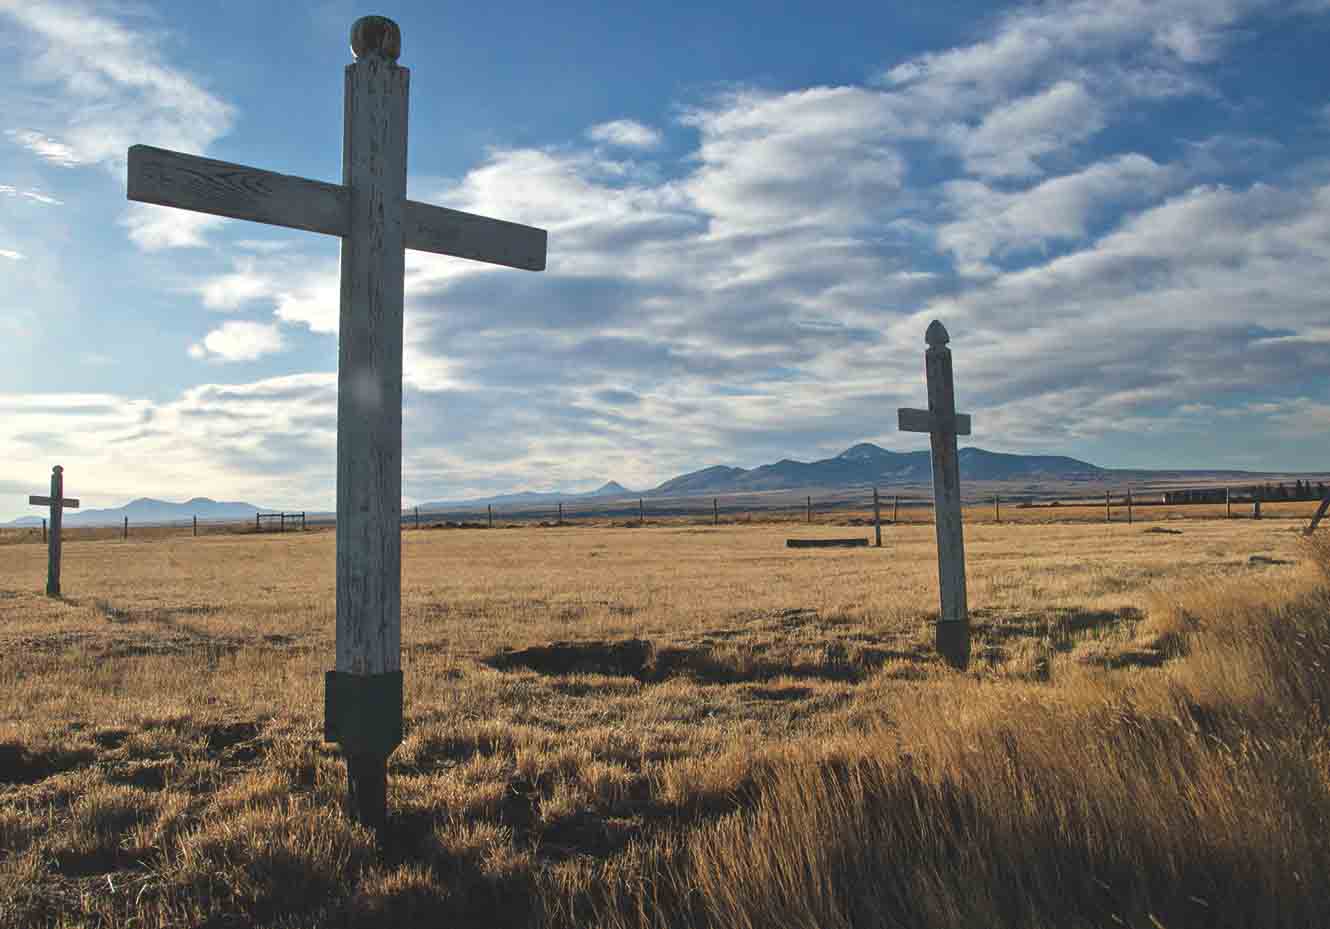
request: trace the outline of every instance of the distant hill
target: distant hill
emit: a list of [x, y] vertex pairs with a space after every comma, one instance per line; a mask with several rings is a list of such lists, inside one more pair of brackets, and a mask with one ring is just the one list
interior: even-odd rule
[[422, 512], [444, 510], [461, 507], [480, 507], [492, 505], [501, 507], [583, 500], [594, 498], [607, 500], [619, 497], [632, 498], [639, 496], [637, 492], [628, 489], [614, 481], [610, 481], [595, 490], [581, 493], [549, 492], [520, 492], [489, 497], [446, 501], [432, 501], [419, 504], [419, 508]]
[[[252, 520], [256, 512], [268, 510], [249, 503], [217, 501], [204, 497], [197, 497], [178, 503], [149, 498], [139, 498], [119, 508], [103, 509], [65, 510], [62, 522], [70, 526], [94, 526], [119, 525], [127, 516], [131, 525], [156, 524], [190, 520], [195, 516], [204, 521], [233, 521]], [[38, 515], [21, 517], [8, 524], [12, 526], [40, 526], [43, 517], [38, 510]]]
[[[859, 484], [928, 482], [931, 478], [930, 452], [926, 451], [900, 453], [889, 451], [871, 443], [860, 443], [831, 458], [808, 462], [787, 459], [750, 469], [714, 466], [674, 478], [647, 492], [648, 497], [748, 492], [793, 489], [804, 487], [827, 488]], [[1096, 465], [1064, 456], [1023, 455], [996, 453], [977, 448], [962, 448], [958, 453], [962, 480], [1010, 480], [1016, 478], [1034, 480], [1099, 479], [1108, 472]]]

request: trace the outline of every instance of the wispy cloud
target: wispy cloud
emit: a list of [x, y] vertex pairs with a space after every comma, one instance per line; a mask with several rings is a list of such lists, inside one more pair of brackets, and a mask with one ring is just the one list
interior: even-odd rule
[[198, 153], [229, 129], [234, 116], [232, 108], [181, 70], [168, 64], [161, 52], [166, 36], [143, 29], [132, 29], [82, 4], [51, 0], [38, 4], [14, 0], [0, 0], [0, 11], [28, 34], [18, 46], [28, 78], [35, 88], [46, 90], [40, 111], [22, 114], [30, 124], [12, 127], [10, 136], [42, 157], [59, 164], [122, 164], [129, 144], [141, 141]]
[[22, 260], [25, 256], [18, 251], [6, 249], [0, 249], [0, 257], [10, 260]]
[[591, 140], [617, 146], [638, 149], [654, 149], [662, 143], [662, 136], [659, 131], [642, 123], [628, 119], [620, 119], [592, 126], [586, 133]]
[[83, 159], [79, 157], [71, 146], [57, 141], [33, 130], [10, 129], [5, 132], [14, 142], [31, 151], [44, 160], [63, 167], [73, 167], [83, 163]]

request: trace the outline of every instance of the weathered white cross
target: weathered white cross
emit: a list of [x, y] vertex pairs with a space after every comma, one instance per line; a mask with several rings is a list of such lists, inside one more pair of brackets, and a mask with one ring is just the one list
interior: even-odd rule
[[325, 739], [339, 742], [347, 759], [350, 809], [361, 822], [379, 829], [386, 821], [386, 761], [402, 738], [402, 680], [400, 668], [400, 560], [404, 251], [405, 247], [531, 270], [545, 269], [546, 231], [420, 203], [405, 198], [409, 71], [397, 65], [401, 44], [400, 29], [391, 20], [371, 15], [357, 20], [350, 33], [354, 63], [346, 67], [342, 184], [335, 185], [143, 146], [129, 149], [129, 199], [339, 236], [342, 240], [338, 388], [336, 568], [336, 663], [325, 683]]
[[33, 495], [29, 497], [29, 504], [39, 506], [49, 506], [50, 531], [48, 535], [48, 573], [46, 589], [47, 597], [60, 597], [60, 571], [62, 512], [64, 508], [75, 509], [79, 507], [79, 499], [63, 497], [63, 467], [57, 465], [53, 467], [50, 485], [50, 496], [46, 497]]
[[926, 374], [929, 409], [898, 409], [898, 427], [903, 431], [930, 433], [941, 610], [936, 629], [936, 645], [940, 654], [954, 667], [966, 668], [969, 656], [969, 633], [957, 442], [957, 435], [970, 435], [970, 415], [955, 413], [954, 390], [949, 335], [941, 322], [934, 320], [926, 330]]

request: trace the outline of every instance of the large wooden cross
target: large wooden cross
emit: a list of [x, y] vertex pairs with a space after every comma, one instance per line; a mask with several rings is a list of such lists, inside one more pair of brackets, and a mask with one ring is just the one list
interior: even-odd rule
[[930, 434], [941, 611], [936, 628], [936, 648], [949, 664], [960, 669], [967, 667], [970, 649], [957, 442], [957, 435], [970, 435], [970, 415], [955, 413], [954, 390], [949, 335], [941, 322], [934, 320], [926, 331], [926, 374], [929, 409], [898, 409], [898, 425], [901, 431], [926, 432]]
[[325, 739], [339, 742], [347, 760], [350, 810], [362, 823], [380, 829], [386, 822], [386, 759], [402, 738], [402, 680], [400, 668], [400, 560], [404, 251], [405, 247], [531, 270], [545, 268], [547, 233], [543, 230], [416, 202], [406, 199], [408, 70], [397, 65], [401, 44], [399, 26], [384, 17], [359, 18], [350, 30], [354, 63], [346, 67], [342, 184], [330, 184], [143, 146], [129, 149], [128, 198], [341, 237], [338, 391], [336, 567], [336, 662], [325, 681]]
[[63, 497], [63, 467], [57, 464], [53, 467], [50, 485], [50, 496], [46, 497], [33, 495], [28, 498], [31, 505], [49, 507], [50, 531], [48, 535], [48, 573], [46, 589], [47, 597], [57, 597], [61, 596], [60, 583], [61, 539], [62, 513], [64, 508], [77, 509], [80, 505], [78, 499]]

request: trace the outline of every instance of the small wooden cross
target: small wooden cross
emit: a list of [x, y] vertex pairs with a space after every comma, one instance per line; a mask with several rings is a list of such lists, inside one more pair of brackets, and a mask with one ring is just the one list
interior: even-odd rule
[[953, 374], [948, 333], [940, 321], [934, 320], [926, 330], [926, 374], [929, 410], [898, 409], [898, 425], [901, 431], [926, 432], [930, 434], [941, 609], [936, 629], [936, 648], [952, 666], [963, 669], [967, 666], [970, 648], [957, 442], [957, 435], [970, 435], [970, 415], [955, 413]]
[[325, 682], [325, 739], [339, 742], [348, 762], [349, 807], [361, 823], [378, 828], [386, 823], [386, 759], [402, 739], [402, 679], [400, 667], [401, 487], [404, 250], [409, 248], [537, 271], [545, 268], [547, 233], [543, 230], [412, 201], [406, 198], [408, 70], [397, 65], [401, 44], [400, 27], [382, 16], [357, 19], [350, 32], [354, 63], [346, 66], [342, 184], [330, 184], [143, 146], [128, 150], [128, 195], [130, 199], [341, 237], [341, 292], [339, 330], [336, 543], [336, 663]]
[[50, 531], [47, 538], [48, 544], [48, 573], [46, 593], [50, 597], [57, 597], [61, 596], [60, 583], [61, 537], [62, 513], [64, 508], [77, 509], [80, 504], [78, 499], [63, 497], [63, 466], [56, 465], [52, 471], [49, 496], [29, 496], [29, 504], [49, 507]]

